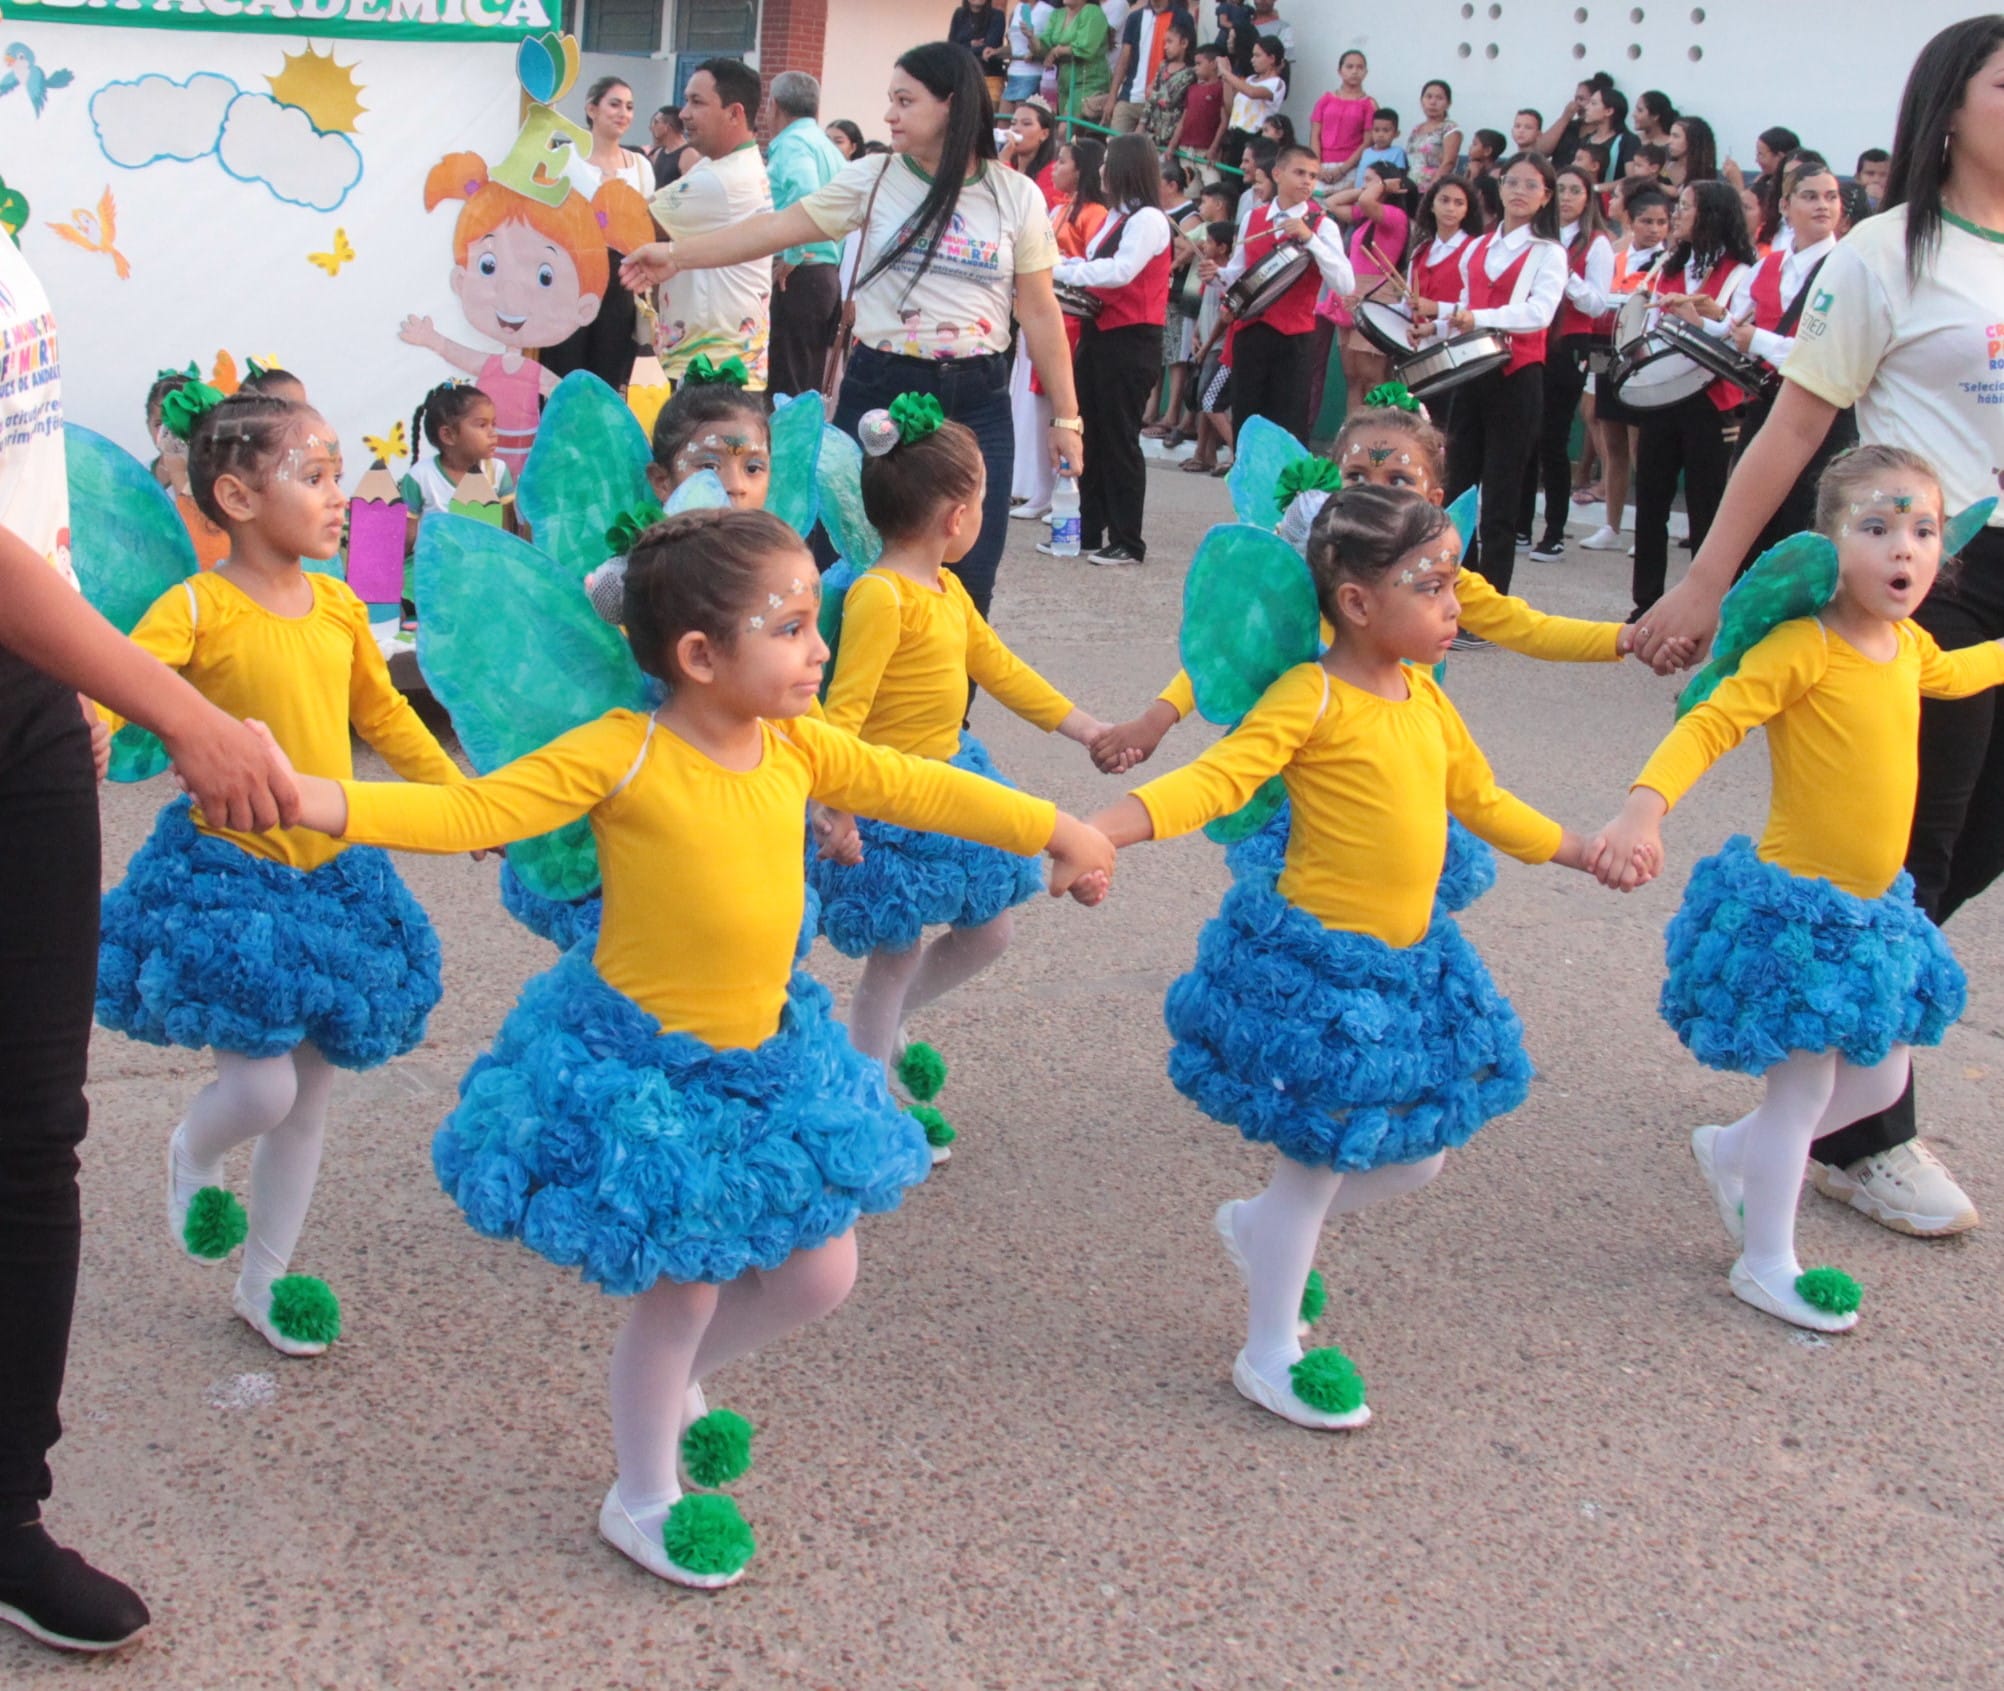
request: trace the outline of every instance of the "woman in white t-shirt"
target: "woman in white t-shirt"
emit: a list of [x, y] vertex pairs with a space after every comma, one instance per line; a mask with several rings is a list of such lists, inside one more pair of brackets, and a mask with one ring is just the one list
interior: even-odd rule
[[915, 47], [896, 60], [885, 119], [894, 152], [853, 162], [815, 193], [785, 209], [677, 243], [652, 243], [626, 261], [628, 285], [655, 283], [681, 271], [745, 263], [788, 246], [862, 233], [850, 357], [832, 421], [852, 433], [861, 415], [907, 391], [935, 394], [946, 414], [975, 432], [989, 469], [981, 536], [955, 571], [985, 616], [1006, 531], [1015, 449], [1008, 389], [1011, 319], [1016, 321], [1054, 413], [1045, 448], [1062, 475], [1077, 475], [1085, 452], [1069, 349], [1051, 280], [1058, 253], [1042, 193], [1032, 181], [995, 160], [993, 107], [973, 56], [940, 41]]
[[1049, 0], [1010, 0], [1007, 30], [1007, 40], [1011, 55], [998, 108], [999, 114], [1010, 115], [1018, 104], [1036, 97], [1041, 87], [1045, 69], [1038, 40], [1055, 9]]
[[[632, 294], [618, 279], [617, 269], [623, 254], [608, 248], [612, 273], [597, 316], [556, 346], [543, 350], [539, 361], [560, 376], [581, 369], [590, 370], [617, 391], [627, 386], [638, 349], [638, 310]], [[645, 155], [625, 148], [620, 142], [632, 123], [636, 110], [633, 89], [620, 78], [608, 76], [598, 79], [588, 90], [585, 110], [593, 141], [589, 162], [605, 180], [623, 180], [645, 199], [655, 192], [654, 165]]]
[[[1736, 466], [1715, 519], [1684, 580], [1639, 617], [1636, 651], [1652, 659], [1664, 643], [1683, 636], [1703, 646], [1717, 628], [1720, 602], [1747, 551], [1845, 407], [1854, 407], [1862, 441], [1908, 447], [1935, 465], [1950, 512], [1998, 494], [2004, 455], [2004, 381], [1995, 326], [2004, 294], [2004, 19], [1992, 13], [1950, 26], [1924, 46], [1905, 84], [1883, 211], [1859, 225], [1826, 259], [1800, 325], [1772, 411]], [[1981, 892], [2004, 870], [2004, 732], [1995, 691], [1962, 702], [1922, 701], [1919, 789], [1907, 860], [1918, 905], [1938, 922]], [[1978, 1219], [1968, 1196], [1917, 1139], [1912, 1087], [1896, 1107], [1816, 1140], [1809, 1169], [1815, 1186], [1897, 1231], [1928, 1236], [1963, 1231]], [[1946, 650], [2004, 636], [2004, 508], [1925, 598], [1914, 618]]]

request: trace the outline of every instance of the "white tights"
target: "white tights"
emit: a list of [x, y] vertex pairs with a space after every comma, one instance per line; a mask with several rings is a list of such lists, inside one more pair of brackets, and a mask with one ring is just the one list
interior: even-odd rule
[[249, 1187], [249, 1231], [239, 1283], [252, 1303], [261, 1305], [273, 1282], [285, 1273], [310, 1205], [321, 1157], [334, 1069], [312, 1043], [303, 1043], [291, 1052], [272, 1058], [254, 1058], [216, 1050], [217, 1078], [195, 1097], [177, 1134], [181, 1176], [194, 1186], [221, 1184], [222, 1157], [245, 1141], [255, 1139]]
[[1280, 1156], [1269, 1187], [1234, 1211], [1235, 1234], [1248, 1267], [1249, 1308], [1246, 1353], [1253, 1368], [1266, 1379], [1285, 1383], [1289, 1367], [1303, 1356], [1297, 1333], [1300, 1302], [1324, 1222], [1329, 1215], [1353, 1213], [1380, 1201], [1422, 1188], [1438, 1174], [1444, 1162], [1444, 1152], [1414, 1163], [1391, 1164], [1369, 1171], [1345, 1174]]
[[1861, 1069], [1833, 1053], [1796, 1053], [1766, 1072], [1766, 1093], [1756, 1109], [1721, 1131], [1714, 1147], [1714, 1167], [1721, 1179], [1742, 1184], [1745, 1229], [1742, 1255], [1749, 1273], [1771, 1288], [1790, 1286], [1801, 1271], [1794, 1249], [1794, 1228], [1799, 1192], [1811, 1144], [1821, 1135], [1891, 1107], [1905, 1088], [1910, 1058], [1909, 1048], [1898, 1045], [1877, 1065]]
[[677, 1464], [687, 1390], [723, 1366], [836, 1310], [853, 1287], [858, 1262], [853, 1230], [814, 1250], [796, 1253], [770, 1273], [751, 1270], [725, 1285], [660, 1281], [636, 1297], [614, 1347], [611, 1368], [611, 1414], [621, 1502], [637, 1524], [660, 1518], [681, 1496]]
[[1006, 911], [979, 927], [948, 929], [929, 944], [916, 945], [902, 952], [874, 952], [869, 955], [852, 999], [849, 1021], [851, 1039], [860, 1051], [888, 1065], [895, 1053], [900, 1029], [908, 1015], [968, 981], [998, 960], [1007, 948], [1013, 931], [1013, 914]]

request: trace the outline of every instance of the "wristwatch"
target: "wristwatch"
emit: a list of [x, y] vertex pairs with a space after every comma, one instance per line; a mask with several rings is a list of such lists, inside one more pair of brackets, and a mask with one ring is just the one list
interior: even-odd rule
[[1084, 433], [1082, 417], [1060, 418], [1053, 417], [1051, 425], [1052, 427], [1080, 434]]

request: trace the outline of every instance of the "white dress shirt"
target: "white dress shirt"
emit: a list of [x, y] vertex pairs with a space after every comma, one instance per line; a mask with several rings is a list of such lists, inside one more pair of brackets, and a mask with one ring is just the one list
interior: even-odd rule
[[[1061, 259], [1054, 271], [1054, 280], [1073, 285], [1106, 289], [1122, 287], [1134, 281], [1154, 258], [1170, 248], [1173, 231], [1166, 214], [1157, 206], [1130, 207], [1104, 220], [1087, 247], [1087, 256], [1079, 259]], [[1109, 257], [1095, 256], [1118, 228], [1124, 230], [1117, 248]]]
[[[1807, 276], [1836, 247], [1836, 237], [1832, 235], [1806, 249], [1789, 251], [1782, 260], [1780, 279], [1780, 295], [1784, 310], [1793, 302]], [[1778, 370], [1794, 347], [1795, 337], [1755, 327], [1749, 351]]]
[[[1313, 258], [1325, 284], [1341, 295], [1355, 291], [1355, 275], [1344, 243], [1342, 227], [1335, 218], [1325, 215], [1316, 222], [1311, 236], [1304, 248]], [[1240, 240], [1230, 259], [1218, 272], [1221, 287], [1230, 288], [1248, 269], [1246, 232], [1242, 230]], [[1275, 202], [1269, 206], [1270, 215], [1269, 228], [1282, 219], [1292, 220], [1311, 208], [1307, 202], [1285, 210]]]
[[[1587, 251], [1583, 276], [1572, 275], [1569, 257], [1564, 293], [1564, 298], [1583, 314], [1597, 317], [1613, 309], [1612, 287], [1614, 271], [1613, 246], [1605, 234], [1595, 236]], [[1569, 255], [1579, 227], [1576, 223], [1561, 229], [1560, 244]]]
[[[1477, 328], [1517, 332], [1538, 332], [1547, 328], [1555, 317], [1569, 274], [1565, 249], [1551, 240], [1537, 237], [1528, 223], [1512, 231], [1497, 231], [1484, 250], [1483, 266], [1487, 279], [1495, 282], [1526, 249], [1530, 251], [1507, 304], [1471, 311]], [[1470, 310], [1469, 268], [1479, 241], [1471, 244], [1462, 259], [1463, 289], [1460, 308]]]

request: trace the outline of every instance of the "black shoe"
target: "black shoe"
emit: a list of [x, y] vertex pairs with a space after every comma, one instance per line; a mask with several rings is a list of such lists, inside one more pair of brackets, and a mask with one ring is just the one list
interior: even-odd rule
[[1144, 560], [1141, 555], [1134, 552], [1123, 545], [1115, 544], [1095, 549], [1088, 554], [1087, 561], [1091, 565], [1112, 566], [1141, 564]]
[[95, 1653], [115, 1650], [135, 1640], [150, 1624], [150, 1613], [136, 1591], [94, 1568], [77, 1553], [57, 1546], [39, 1522], [0, 1531], [0, 1621], [10, 1623], [41, 1643], [58, 1649]]
[[1450, 649], [1456, 651], [1475, 651], [1491, 649], [1492, 643], [1477, 635], [1466, 631], [1458, 631], [1452, 638]]
[[1563, 536], [1555, 538], [1548, 536], [1540, 539], [1536, 546], [1531, 548], [1528, 555], [1533, 561], [1554, 561], [1564, 556], [1566, 544]]

